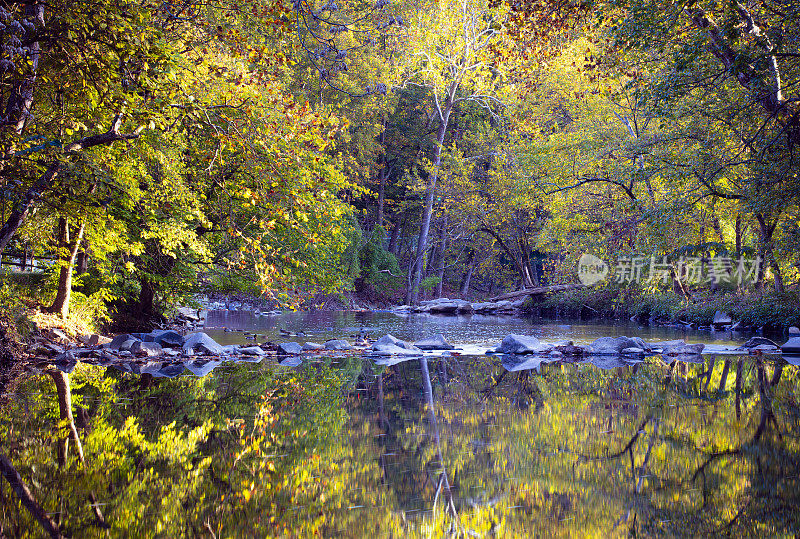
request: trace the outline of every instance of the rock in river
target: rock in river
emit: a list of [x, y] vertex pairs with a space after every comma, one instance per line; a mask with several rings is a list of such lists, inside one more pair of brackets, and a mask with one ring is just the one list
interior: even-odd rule
[[456, 348], [448, 342], [442, 334], [435, 334], [434, 336], [415, 342], [413, 345], [422, 350], [452, 350]]
[[508, 354], [528, 354], [549, 352], [553, 347], [548, 344], [540, 342], [536, 337], [513, 334], [510, 334], [503, 339], [499, 346], [495, 349], [495, 353]]
[[389, 334], [387, 334], [379, 339], [373, 344], [372, 349], [373, 353], [379, 355], [422, 355], [422, 350], [411, 344], [396, 338]]
[[352, 347], [347, 341], [340, 339], [333, 339], [325, 342], [324, 347], [327, 350], [337, 351], [348, 350], [352, 349]]
[[278, 343], [278, 354], [285, 355], [298, 355], [302, 353], [302, 349], [301, 345], [295, 342], [291, 342]]
[[196, 332], [187, 336], [182, 346], [184, 353], [189, 354], [196, 351], [211, 355], [221, 355], [224, 351], [222, 346], [220, 345], [204, 332]]
[[618, 337], [602, 337], [594, 341], [591, 345], [591, 353], [597, 355], [614, 355], [622, 353], [624, 349], [633, 348], [638, 348], [644, 351], [650, 349], [645, 342], [640, 338], [636, 337], [632, 338], [624, 336]]

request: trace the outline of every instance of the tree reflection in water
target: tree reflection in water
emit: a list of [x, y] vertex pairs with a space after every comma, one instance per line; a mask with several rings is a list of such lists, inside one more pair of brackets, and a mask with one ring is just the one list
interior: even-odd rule
[[636, 365], [602, 369], [587, 363], [544, 363], [535, 370], [506, 370], [520, 364], [481, 356], [417, 359], [384, 368], [360, 357], [316, 360], [294, 370], [270, 364], [226, 365], [206, 377], [147, 378], [79, 365], [69, 377], [62, 373], [29, 377], [3, 410], [0, 434], [0, 536], [53, 535], [359, 536], [614, 535], [642, 534], [697, 535], [794, 535], [798, 533], [800, 390], [797, 367], [756, 357], [710, 358], [704, 363], [664, 363], [657, 357]]

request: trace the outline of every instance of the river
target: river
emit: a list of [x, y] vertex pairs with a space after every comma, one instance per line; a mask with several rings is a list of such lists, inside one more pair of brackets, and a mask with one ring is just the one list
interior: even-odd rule
[[[800, 530], [800, 378], [796, 367], [780, 359], [748, 356], [707, 356], [697, 362], [673, 362], [657, 356], [632, 364], [603, 369], [589, 363], [553, 362], [534, 370], [510, 371], [499, 357], [464, 354], [411, 360], [387, 366], [347, 353], [306, 359], [300, 367], [283, 367], [270, 358], [258, 363], [223, 363], [205, 377], [153, 378], [80, 364], [70, 375], [75, 434], [61, 420], [52, 376], [32, 373], [1, 411], [0, 452], [15, 467], [35, 502], [61, 530], [74, 536], [339, 537], [474, 537], [671, 535], [796, 536]], [[465, 349], [495, 344], [507, 333], [531, 334], [548, 341], [567, 339], [586, 344], [600, 336], [635, 335], [651, 341], [684, 338], [690, 342], [737, 344], [749, 336], [613, 324], [492, 317], [400, 317], [390, 313], [291, 313], [272, 318], [223, 311], [208, 313], [209, 333], [223, 343], [248, 342], [242, 329], [280, 342], [280, 329], [311, 334], [300, 341], [346, 337], [362, 327], [412, 340], [438, 332]], [[42, 536], [42, 528], [5, 481], [0, 484], [0, 536]], [[76, 437], [85, 458], [76, 451]]]

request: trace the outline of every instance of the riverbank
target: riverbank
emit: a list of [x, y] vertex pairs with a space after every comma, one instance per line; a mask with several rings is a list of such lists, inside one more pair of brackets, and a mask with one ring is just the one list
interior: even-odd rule
[[540, 301], [528, 300], [521, 306], [524, 313], [541, 316], [613, 319], [632, 319], [644, 323], [693, 327], [711, 327], [716, 313], [725, 313], [739, 329], [783, 331], [793, 326], [800, 326], [800, 295], [796, 290], [780, 294], [770, 291], [734, 292], [718, 292], [708, 291], [693, 293], [691, 300], [673, 292], [649, 292], [638, 289], [607, 286], [571, 290], [552, 294]]

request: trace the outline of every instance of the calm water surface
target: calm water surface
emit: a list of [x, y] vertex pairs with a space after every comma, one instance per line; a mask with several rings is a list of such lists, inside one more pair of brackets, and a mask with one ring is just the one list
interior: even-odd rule
[[[258, 363], [223, 363], [206, 377], [154, 378], [81, 365], [69, 375], [75, 428], [84, 456], [82, 463], [62, 416], [51, 374], [34, 374], [25, 379], [0, 413], [0, 454], [15, 467], [36, 504], [63, 532], [74, 536], [149, 537], [372, 537], [687, 536], [796, 536], [800, 531], [800, 379], [797, 368], [780, 360], [742, 356], [705, 357], [702, 363], [667, 363], [661, 358], [603, 369], [588, 363], [555, 362], [534, 370], [510, 371], [502, 358], [467, 355], [410, 360], [386, 367], [358, 356], [309, 358], [298, 368], [281, 367], [271, 358]], [[314, 333], [313, 341], [342, 336], [363, 325], [410, 340], [441, 331], [456, 345], [492, 344], [510, 332], [533, 334], [545, 339], [590, 342], [599, 336], [624, 334], [652, 340], [684, 338], [692, 342], [739, 342], [748, 336], [702, 333], [683, 334], [662, 329], [494, 318], [400, 318], [390, 314], [294, 314], [271, 320], [238, 313], [211, 313], [208, 325], [228, 325], [278, 338], [277, 328]], [[43, 529], [5, 480], [0, 481], [0, 536], [44, 536]], [[218, 331], [216, 338], [243, 339], [241, 333]]]

